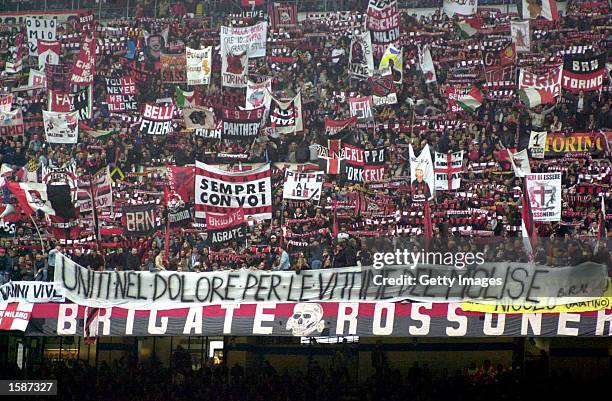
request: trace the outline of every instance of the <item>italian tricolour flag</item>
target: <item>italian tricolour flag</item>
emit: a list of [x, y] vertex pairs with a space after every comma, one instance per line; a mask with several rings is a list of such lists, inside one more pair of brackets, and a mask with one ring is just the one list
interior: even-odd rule
[[555, 98], [548, 90], [544, 89], [526, 88], [519, 90], [519, 98], [521, 102], [530, 108], [532, 108], [542, 104], [550, 104], [555, 103]]
[[455, 25], [459, 31], [460, 36], [465, 39], [470, 37], [476, 34], [482, 27], [482, 19], [479, 17], [472, 18], [468, 18], [457, 22]]
[[467, 111], [474, 112], [477, 108], [481, 106], [484, 100], [484, 95], [482, 91], [477, 87], [473, 86], [469, 93], [457, 100], [456, 103], [462, 108]]

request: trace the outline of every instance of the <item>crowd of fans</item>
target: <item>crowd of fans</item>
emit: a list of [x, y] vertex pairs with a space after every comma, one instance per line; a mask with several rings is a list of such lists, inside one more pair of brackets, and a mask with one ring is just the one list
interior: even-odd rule
[[[529, 110], [514, 93], [504, 98], [491, 91], [475, 113], [450, 111], [444, 90], [451, 86], [452, 71], [461, 59], [479, 59], [471, 49], [491, 38], [481, 32], [468, 39], [461, 39], [450, 18], [440, 11], [419, 18], [408, 10], [401, 13], [404, 72], [397, 103], [376, 108], [374, 129], [355, 129], [351, 139], [364, 148], [384, 147], [388, 151], [383, 182], [351, 184], [339, 176], [327, 175], [320, 202], [282, 200], [283, 171], [273, 167], [273, 220], [249, 223], [246, 243], [232, 242], [221, 248], [211, 248], [205, 230], [194, 224], [165, 235], [164, 228], [151, 236], [131, 240], [113, 231], [102, 231], [101, 239], [84, 240], [95, 233], [92, 213], [81, 215], [81, 227], [80, 242], [63, 242], [52, 236], [43, 216], [19, 217], [12, 232], [0, 238], [0, 270], [11, 280], [52, 280], [56, 252], [65, 252], [80, 264], [97, 270], [204, 271], [223, 269], [315, 269], [371, 264], [372, 253], [403, 245], [422, 248], [423, 207], [402, 190], [402, 180], [410, 180], [408, 144], [412, 144], [417, 154], [428, 143], [432, 152], [466, 151], [461, 187], [456, 191], [438, 191], [431, 211], [434, 241], [447, 245], [450, 237], [468, 236], [481, 241], [499, 242], [500, 237], [516, 239], [520, 236], [520, 203], [522, 179], [515, 177], [503, 150], [526, 148], [531, 128], [553, 132], [598, 132], [612, 129], [612, 101], [608, 77], [601, 91], [575, 94], [564, 91], [556, 104]], [[175, 96], [176, 84], [162, 83], [158, 64], [143, 40], [134, 60], [126, 59], [127, 37], [145, 29], [152, 37], [168, 28], [165, 52], [180, 53], [187, 46], [194, 48], [219, 44], [219, 25], [239, 22], [238, 16], [215, 20], [181, 15], [170, 18], [144, 18], [103, 21], [97, 29], [98, 39], [111, 38], [120, 45], [100, 49], [96, 59], [93, 118], [85, 123], [90, 129], [114, 131], [114, 136], [101, 140], [82, 132], [76, 145], [47, 144], [40, 117], [46, 101], [45, 91], [15, 92], [27, 125], [24, 136], [0, 136], [0, 162], [13, 168], [4, 179], [19, 182], [20, 172], [33, 164], [40, 178], [42, 168], [75, 161], [78, 174], [92, 174], [104, 167], [119, 168], [126, 176], [113, 182], [114, 210], [99, 210], [99, 221], [103, 226], [119, 228], [121, 206], [128, 203], [162, 202], [165, 167], [168, 163], [183, 166], [199, 161], [215, 162], [218, 153], [248, 154], [247, 162], [229, 167], [235, 170], [256, 162], [312, 163], [318, 160], [312, 144], [327, 146], [324, 118], [349, 118], [348, 97], [352, 94], [370, 96], [368, 82], [351, 78], [347, 70], [350, 41], [346, 27], [337, 20], [305, 20], [268, 43], [268, 53], [289, 55], [293, 63], [280, 66], [260, 57], [249, 69], [252, 74], [273, 77], [273, 93], [288, 98], [301, 91], [305, 131], [296, 135], [273, 135], [251, 143], [213, 140], [199, 137], [183, 129], [180, 120], [174, 132], [166, 136], [141, 135], [135, 120], [107, 111], [105, 77], [138, 76], [138, 105]], [[562, 245], [542, 250], [540, 262], [561, 265], [570, 257], [610, 262], [605, 248], [594, 251], [592, 246], [610, 220], [601, 210], [601, 197], [610, 205], [610, 154], [602, 152], [597, 158], [571, 155], [555, 159], [531, 159], [532, 172], [562, 171], [563, 178], [563, 221], [536, 225], [541, 237], [574, 238], [583, 240], [570, 256]], [[558, 51], [574, 46], [592, 46], [591, 51], [610, 52], [609, 8], [586, 13], [579, 3], [573, 1], [559, 21], [532, 23], [532, 55], [558, 58]], [[213, 73], [210, 85], [198, 88], [181, 85], [183, 90], [195, 90], [202, 105], [238, 106], [245, 92], [220, 87], [220, 58], [216, 49], [213, 58]], [[417, 60], [418, 46], [430, 42], [438, 82], [426, 84]], [[0, 54], [6, 55], [16, 31], [26, 27], [2, 26], [0, 30]], [[3, 74], [0, 82], [7, 91], [27, 84], [26, 67], [23, 74]], [[482, 14], [485, 26], [507, 25], [510, 15], [501, 12]], [[496, 259], [517, 258], [522, 249], [521, 241], [510, 241]], [[80, 40], [74, 27], [66, 23], [57, 29], [63, 44]], [[78, 53], [65, 46], [60, 61], [70, 64]], [[5, 189], [3, 207], [15, 202]], [[366, 210], [355, 210], [357, 197], [365, 203]], [[365, 7], [350, 21], [358, 21]]]
[[[522, 400], [540, 397], [548, 399], [574, 399], [580, 395], [584, 387], [604, 389], [605, 377], [593, 377], [583, 381], [567, 372], [550, 374], [545, 371], [526, 373], [518, 365], [511, 367], [485, 360], [479, 365], [473, 362], [462, 370], [451, 372], [447, 369], [434, 373], [427, 363], [414, 363], [409, 369], [393, 367], [386, 363], [360, 384], [355, 379], [345, 380], [338, 376], [337, 365], [323, 366], [316, 361], [309, 361], [306, 371], [278, 371], [264, 359], [259, 367], [246, 369], [237, 363], [232, 366], [209, 364], [196, 369], [179, 361], [188, 362], [189, 354], [179, 349], [173, 356], [173, 366], [165, 367], [155, 359], [138, 362], [130, 357], [108, 363], [104, 361], [96, 368], [76, 360], [47, 363], [41, 366], [30, 379], [41, 378], [48, 380], [58, 379], [58, 396], [63, 400], [145, 400], [149, 401], [217, 398], [236, 401], [266, 400], [281, 401], [325, 401], [344, 400], [365, 401], [382, 399], [389, 400], [412, 400], [425, 401], [452, 398], [463, 400], [489, 400], [496, 397], [505, 400]], [[8, 378], [16, 378], [14, 373]]]

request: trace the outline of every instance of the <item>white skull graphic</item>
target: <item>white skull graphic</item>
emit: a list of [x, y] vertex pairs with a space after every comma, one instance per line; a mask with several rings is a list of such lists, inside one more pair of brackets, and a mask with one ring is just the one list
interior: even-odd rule
[[316, 331], [320, 333], [325, 327], [325, 323], [323, 320], [323, 310], [320, 304], [314, 303], [299, 303], [294, 306], [293, 315], [288, 320], [286, 326], [287, 330], [291, 330], [294, 336], [307, 336]]

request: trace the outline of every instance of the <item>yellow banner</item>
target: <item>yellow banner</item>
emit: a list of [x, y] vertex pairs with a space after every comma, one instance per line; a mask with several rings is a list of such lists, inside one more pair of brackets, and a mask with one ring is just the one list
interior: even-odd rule
[[462, 303], [461, 307], [463, 311], [491, 313], [513, 314], [532, 313], [550, 313], [573, 312], [585, 312], [609, 309], [612, 301], [612, 297], [601, 297], [589, 301], [569, 303], [558, 305], [546, 305], [545, 301], [541, 304], [533, 305], [515, 304], [511, 305], [489, 304], [483, 304], [467, 302]]
[[585, 312], [603, 310], [611, 308], [612, 300], [612, 278], [608, 278], [606, 291], [602, 294], [603, 296], [586, 301], [576, 302], [570, 302], [563, 304], [558, 304], [559, 298], [541, 299], [539, 304], [526, 304], [522, 303], [512, 304], [486, 304], [471, 302], [465, 302], [461, 304], [462, 311], [492, 313], [512, 314], [531, 313], [550, 313], [573, 312]]

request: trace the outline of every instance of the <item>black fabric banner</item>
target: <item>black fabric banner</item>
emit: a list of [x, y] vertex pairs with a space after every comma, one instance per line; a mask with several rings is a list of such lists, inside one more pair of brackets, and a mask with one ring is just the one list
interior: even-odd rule
[[122, 223], [124, 228], [125, 234], [132, 237], [145, 236], [152, 234], [159, 228], [159, 221], [157, 217], [155, 204], [147, 204], [145, 205], [136, 205], [124, 206], [123, 209]]
[[239, 110], [228, 108], [222, 108], [222, 117], [223, 125], [221, 135], [221, 139], [236, 140], [252, 140], [258, 135], [259, 131], [265, 111], [265, 107], [261, 107], [253, 110]]
[[178, 206], [180, 207], [170, 208], [168, 211], [167, 216], [170, 227], [183, 227], [189, 225], [193, 218], [193, 214], [192, 209], [186, 206]]

